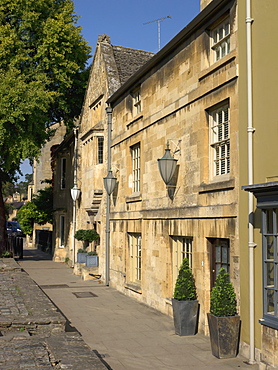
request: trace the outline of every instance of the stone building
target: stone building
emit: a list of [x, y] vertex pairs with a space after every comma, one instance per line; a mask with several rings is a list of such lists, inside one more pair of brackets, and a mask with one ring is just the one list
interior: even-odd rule
[[[103, 225], [105, 214], [106, 199], [103, 193], [103, 178], [106, 174], [107, 168], [107, 146], [106, 137], [107, 133], [106, 122], [105, 102], [108, 98], [112, 94], [147, 61], [152, 57], [154, 53], [112, 45], [108, 36], [104, 34], [99, 36], [92, 64], [87, 88], [78, 127], [77, 166], [77, 185], [82, 190], [76, 205], [76, 229], [96, 229], [100, 236], [101, 241], [105, 241], [105, 231]], [[73, 203], [71, 198], [70, 191], [74, 184], [73, 172], [74, 164], [74, 148], [73, 139], [65, 140], [55, 152], [54, 191], [55, 261], [67, 259], [74, 260], [77, 250], [82, 247], [81, 242], [75, 241], [73, 237]], [[100, 273], [102, 273], [103, 257], [103, 248], [98, 248], [100, 263]], [[62, 183], [61, 177], [63, 173], [67, 180], [64, 188], [60, 187]]]
[[[110, 226], [111, 230], [110, 255], [110, 284], [125, 293], [167, 314], [172, 314], [171, 300], [176, 279], [181, 262], [184, 257], [189, 257], [196, 281], [200, 306], [199, 332], [208, 333], [206, 314], [209, 310], [210, 289], [214, 284], [217, 272], [223, 266], [229, 271], [239, 299], [239, 268], [240, 246], [238, 238], [238, 216], [239, 178], [238, 133], [239, 129], [238, 110], [238, 38], [237, 5], [235, 1], [213, 1], [185, 28], [111, 96], [107, 102], [112, 107], [112, 143], [111, 147], [112, 169], [118, 169], [114, 174], [119, 182], [111, 200]], [[171, 181], [166, 187], [159, 173], [158, 162], [168, 146], [178, 166]]]
[[[42, 147], [40, 155], [38, 159], [34, 159], [32, 169], [33, 174], [33, 178], [32, 182], [28, 186], [28, 201], [31, 201], [34, 194], [37, 194], [38, 191], [43, 189], [47, 186], [50, 186], [48, 181], [52, 182], [52, 152], [54, 147], [58, 145], [63, 141], [66, 131], [66, 127], [64, 124], [56, 123], [51, 126], [53, 134], [49, 141]], [[33, 247], [38, 245], [39, 234], [43, 235], [44, 234], [46, 235], [46, 239], [50, 241], [47, 244], [51, 244], [51, 239], [52, 225], [48, 223], [47, 224], [41, 225], [35, 224], [34, 227], [33, 234], [31, 237], [27, 236], [27, 243], [30, 247], [33, 246]], [[49, 245], [48, 249], [50, 252], [50, 245]]]
[[[112, 168], [116, 169], [117, 186], [111, 198], [110, 231], [110, 284], [125, 293], [166, 313], [171, 314], [171, 299], [179, 265], [184, 255], [190, 259], [195, 277], [200, 305], [199, 331], [208, 334], [206, 315], [209, 310], [210, 290], [220, 267], [225, 267], [236, 290], [239, 313], [242, 321], [240, 351], [253, 363], [258, 362], [261, 369], [278, 367], [277, 344], [278, 315], [277, 242], [277, 209], [278, 195], [277, 168], [271, 159], [276, 157], [275, 98], [277, 94], [276, 58], [269, 55], [276, 27], [275, 17], [278, 5], [276, 1], [270, 1], [266, 4], [258, 0], [247, 1], [225, 0], [205, 1], [201, 2], [201, 13], [107, 100], [112, 110], [112, 143], [111, 148]], [[169, 148], [173, 158], [177, 160], [177, 168], [169, 185], [165, 185], [160, 176], [157, 160], [161, 158], [165, 148]]]
[[[79, 137], [77, 179], [81, 192], [77, 212], [77, 228], [96, 228], [101, 235], [99, 248], [99, 275], [108, 277], [111, 286], [167, 314], [172, 315], [171, 299], [178, 270], [183, 257], [189, 257], [195, 278], [200, 306], [199, 332], [208, 334], [206, 314], [209, 310], [210, 292], [220, 267], [225, 267], [235, 288], [241, 322], [240, 352], [252, 363], [260, 363], [260, 369], [277, 368], [278, 290], [277, 268], [278, 264], [277, 244], [278, 172], [273, 160], [277, 155], [275, 115], [275, 98], [277, 94], [276, 50], [272, 46], [278, 25], [275, 19], [278, 9], [278, 1], [242, 0], [201, 0], [201, 11], [185, 28], [154, 56], [132, 72], [126, 80], [115, 79], [107, 73], [115, 64], [106, 69], [108, 59], [116, 62], [115, 54], [105, 53], [113, 48], [106, 38], [99, 40], [81, 118]], [[112, 160], [111, 169], [117, 180], [116, 188], [110, 197], [110, 239], [105, 240], [106, 201], [104, 197], [103, 178], [107, 173], [105, 143], [108, 133], [105, 123], [112, 119], [112, 144], [108, 149]], [[164, 154], [165, 148], [177, 165], [173, 176], [166, 186], [158, 170], [158, 161]], [[105, 102], [109, 108], [105, 117]], [[97, 81], [104, 82], [100, 87]]]
[[73, 130], [65, 138], [56, 149], [52, 152], [53, 184], [53, 208], [54, 212], [53, 219], [53, 259], [59, 262], [67, 259], [72, 260], [72, 250], [70, 247], [72, 240], [71, 234], [73, 215], [73, 202], [71, 196], [71, 188], [73, 187], [74, 167], [75, 137]]

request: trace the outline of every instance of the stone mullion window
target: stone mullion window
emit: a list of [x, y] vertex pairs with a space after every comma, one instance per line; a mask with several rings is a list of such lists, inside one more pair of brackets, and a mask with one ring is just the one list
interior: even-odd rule
[[132, 147], [131, 146], [132, 160], [132, 190], [134, 193], [139, 192], [140, 192], [140, 145], [138, 144]]
[[132, 93], [133, 103], [133, 115], [135, 116], [142, 112], [142, 108], [141, 96], [141, 92], [140, 88], [138, 88]]
[[229, 109], [228, 105], [227, 105], [211, 112], [210, 137], [211, 146], [213, 155], [213, 176], [217, 176], [225, 174], [230, 173], [230, 128]]
[[212, 30], [212, 49], [214, 53], [214, 61], [218, 61], [219, 60], [225, 56], [230, 52], [230, 24], [228, 19], [222, 23]]
[[129, 240], [130, 262], [130, 281], [134, 283], [139, 283], [141, 282], [142, 272], [142, 239], [141, 234], [137, 233], [130, 233], [129, 236]]
[[102, 137], [98, 137], [97, 140], [97, 154], [98, 162], [96, 163], [101, 164], [103, 163], [104, 144], [104, 138]]
[[188, 258], [190, 267], [192, 268], [192, 242], [193, 238], [191, 237], [177, 236], [172, 236], [173, 243], [172, 254], [172, 266], [173, 274], [172, 272], [173, 282], [173, 288], [174, 288], [180, 267], [184, 258]]

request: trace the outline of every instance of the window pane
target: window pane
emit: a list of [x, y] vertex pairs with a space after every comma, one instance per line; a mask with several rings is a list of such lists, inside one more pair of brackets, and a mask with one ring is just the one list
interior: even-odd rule
[[216, 264], [216, 276], [218, 274], [221, 267], [224, 267], [219, 264]]
[[268, 236], [266, 237], [267, 241], [267, 258], [268, 260], [271, 259], [273, 260], [274, 258], [274, 237], [272, 236]]
[[221, 262], [221, 247], [220, 246], [216, 246], [216, 262]]
[[274, 314], [274, 290], [267, 290], [267, 302], [266, 307], [268, 315], [269, 314]]
[[267, 232], [268, 234], [272, 234], [273, 232], [273, 211], [272, 209], [268, 209], [266, 213], [267, 217]]
[[228, 35], [230, 31], [230, 27], [229, 23], [226, 23], [225, 26], [225, 36], [227, 36]]
[[274, 285], [274, 263], [266, 263], [266, 274], [267, 280], [266, 282], [268, 287], [273, 287]]
[[227, 247], [223, 247], [222, 250], [222, 262], [224, 263], [228, 263], [228, 249]]

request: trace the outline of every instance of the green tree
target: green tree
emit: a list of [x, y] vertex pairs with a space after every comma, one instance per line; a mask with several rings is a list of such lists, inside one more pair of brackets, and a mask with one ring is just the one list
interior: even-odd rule
[[2, 193], [4, 197], [12, 196], [15, 192], [15, 184], [11, 182], [6, 182], [4, 183], [3, 184], [2, 189]]
[[88, 69], [86, 63], [89, 57], [90, 49], [76, 24], [78, 18], [74, 12], [74, 5], [72, 0], [0, 0], [0, 253], [5, 243], [5, 213], [2, 192], [2, 183], [14, 180], [22, 160], [38, 156], [41, 148], [51, 134], [50, 127], [51, 123], [63, 121], [70, 127], [80, 112], [88, 74]]
[[17, 218], [19, 222], [24, 233], [29, 235], [32, 234], [34, 223], [42, 224], [51, 223], [53, 222], [53, 194], [52, 187], [47, 187], [44, 189], [39, 190], [37, 194], [33, 196], [33, 199], [22, 207], [20, 209], [17, 214]]

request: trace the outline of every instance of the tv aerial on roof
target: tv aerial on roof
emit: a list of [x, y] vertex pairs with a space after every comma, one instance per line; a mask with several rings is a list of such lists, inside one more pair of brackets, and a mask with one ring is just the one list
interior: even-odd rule
[[160, 23], [164, 20], [168, 18], [170, 18], [172, 17], [168, 15], [168, 16], [158, 19], [144, 23], [142, 24], [145, 25], [156, 22], [158, 27], [158, 52], [161, 49], [160, 44]]

